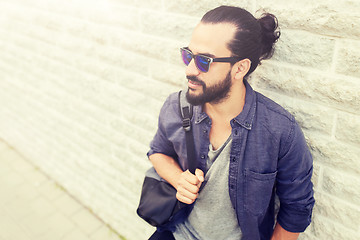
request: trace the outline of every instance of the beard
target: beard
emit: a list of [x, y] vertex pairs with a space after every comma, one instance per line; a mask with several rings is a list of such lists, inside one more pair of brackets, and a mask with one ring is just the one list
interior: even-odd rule
[[189, 88], [187, 92], [186, 96], [189, 103], [195, 106], [200, 105], [202, 105], [206, 103], [217, 104], [225, 100], [229, 97], [229, 93], [232, 85], [231, 79], [231, 75], [230, 70], [229, 72], [225, 78], [220, 82], [214, 85], [210, 86], [206, 86], [205, 82], [199, 79], [195, 76], [187, 76], [187, 80], [188, 79], [196, 83], [201, 85], [203, 89], [202, 93], [198, 95], [192, 95]]

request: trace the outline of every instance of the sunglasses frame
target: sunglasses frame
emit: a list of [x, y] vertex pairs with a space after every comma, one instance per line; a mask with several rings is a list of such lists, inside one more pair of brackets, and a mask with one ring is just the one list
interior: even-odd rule
[[[227, 62], [234, 63], [243, 59], [240, 57], [231, 57], [217, 58], [213, 58], [205, 55], [197, 54], [193, 54], [187, 47], [183, 47], [179, 49], [182, 56], [183, 52], [184, 51], [190, 54], [191, 58], [191, 59], [188, 64], [185, 63], [184, 58], [183, 61], [185, 65], [188, 65], [189, 65], [192, 59], [194, 59], [197, 69], [202, 72], [208, 72], [210, 68], [210, 64], [213, 62]], [[199, 68], [195, 58], [197, 57], [202, 57], [206, 59], [208, 63], [208, 67], [207, 67], [206, 71], [204, 71]]]

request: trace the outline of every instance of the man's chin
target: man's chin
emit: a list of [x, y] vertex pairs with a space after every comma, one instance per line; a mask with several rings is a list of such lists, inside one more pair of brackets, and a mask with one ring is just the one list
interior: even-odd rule
[[202, 94], [202, 93], [203, 92], [198, 89], [196, 89], [188, 87], [188, 89], [187, 94], [191, 96], [192, 97], [196, 97]]
[[198, 93], [198, 91], [194, 90], [193, 90], [189, 88], [186, 95], [187, 101], [191, 104], [195, 106], [200, 105], [204, 104], [203, 103], [202, 99], [202, 95], [201, 94], [203, 93]]

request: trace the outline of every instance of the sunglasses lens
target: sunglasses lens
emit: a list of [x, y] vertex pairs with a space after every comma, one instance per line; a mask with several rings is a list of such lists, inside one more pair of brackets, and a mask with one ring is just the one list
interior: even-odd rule
[[201, 56], [196, 56], [195, 59], [196, 66], [197, 66], [199, 70], [203, 72], [207, 72], [209, 69], [210, 62], [208, 58]]
[[183, 49], [181, 49], [181, 53], [183, 62], [187, 65], [189, 65], [190, 61], [191, 63], [192, 57], [191, 53]]

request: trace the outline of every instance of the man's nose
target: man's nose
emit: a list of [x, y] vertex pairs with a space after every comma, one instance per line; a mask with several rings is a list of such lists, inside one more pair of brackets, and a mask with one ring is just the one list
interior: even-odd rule
[[201, 73], [200, 72], [196, 66], [195, 64], [195, 60], [193, 58], [187, 66], [186, 69], [186, 75], [188, 76], [195, 75], [193, 76], [197, 76]]

